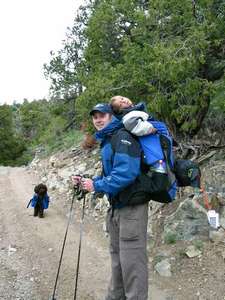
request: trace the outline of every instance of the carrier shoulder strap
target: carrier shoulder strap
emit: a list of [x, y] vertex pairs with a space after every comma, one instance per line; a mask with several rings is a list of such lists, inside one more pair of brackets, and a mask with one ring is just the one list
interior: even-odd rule
[[170, 139], [163, 135], [160, 135], [160, 142], [161, 144], [164, 157], [164, 158], [166, 165], [167, 172], [170, 184], [172, 184], [176, 179], [174, 172], [174, 170], [173, 165], [170, 158]]

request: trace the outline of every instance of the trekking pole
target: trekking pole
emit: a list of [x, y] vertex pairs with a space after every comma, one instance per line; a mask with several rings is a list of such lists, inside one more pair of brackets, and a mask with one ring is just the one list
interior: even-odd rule
[[83, 229], [83, 224], [85, 212], [86, 193], [84, 190], [82, 193], [83, 198], [82, 213], [80, 224], [80, 237], [79, 241], [78, 256], [77, 261], [76, 276], [75, 285], [74, 300], [76, 300], [77, 292], [78, 279], [79, 273], [80, 258], [81, 250], [82, 239]]
[[58, 267], [56, 278], [53, 292], [52, 297], [50, 300], [56, 300], [55, 295], [58, 279], [59, 274], [61, 266], [62, 259], [64, 251], [64, 249], [66, 241], [68, 230], [72, 215], [73, 206], [75, 198], [75, 197], [77, 194], [77, 190], [74, 186], [74, 191], [71, 205], [70, 209], [69, 216], [65, 233], [64, 239], [63, 241], [61, 253]]

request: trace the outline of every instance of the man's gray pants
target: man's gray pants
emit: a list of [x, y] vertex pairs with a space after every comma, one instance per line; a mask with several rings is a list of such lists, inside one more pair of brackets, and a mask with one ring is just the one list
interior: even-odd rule
[[112, 216], [112, 211], [110, 208], [107, 214], [106, 224], [110, 239], [110, 249], [112, 274], [108, 290], [108, 294], [104, 300], [148, 300], [148, 265], [146, 244], [147, 236], [148, 208], [148, 203], [140, 205], [124, 207], [120, 209], [115, 209]]

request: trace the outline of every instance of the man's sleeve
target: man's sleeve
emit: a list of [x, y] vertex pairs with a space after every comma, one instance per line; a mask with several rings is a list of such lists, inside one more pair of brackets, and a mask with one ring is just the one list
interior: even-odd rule
[[132, 135], [125, 131], [124, 131], [116, 136], [115, 142], [113, 146], [114, 148], [114, 152], [113, 167], [111, 172], [108, 177], [104, 177], [100, 180], [94, 181], [94, 187], [95, 191], [107, 193], [113, 196], [117, 194], [122, 190], [133, 182], [134, 182], [136, 178], [140, 173], [141, 150], [138, 142]]
[[97, 181], [103, 178], [101, 177], [103, 176], [98, 175], [100, 176], [95, 176], [91, 179], [94, 181]]

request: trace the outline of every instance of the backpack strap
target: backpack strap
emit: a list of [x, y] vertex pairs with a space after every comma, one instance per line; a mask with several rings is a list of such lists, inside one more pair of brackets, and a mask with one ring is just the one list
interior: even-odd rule
[[163, 153], [166, 166], [167, 174], [168, 174], [169, 184], [172, 184], [176, 179], [174, 172], [173, 164], [171, 160], [170, 155], [171, 147], [169, 138], [163, 135], [160, 135], [160, 141], [162, 148]]

